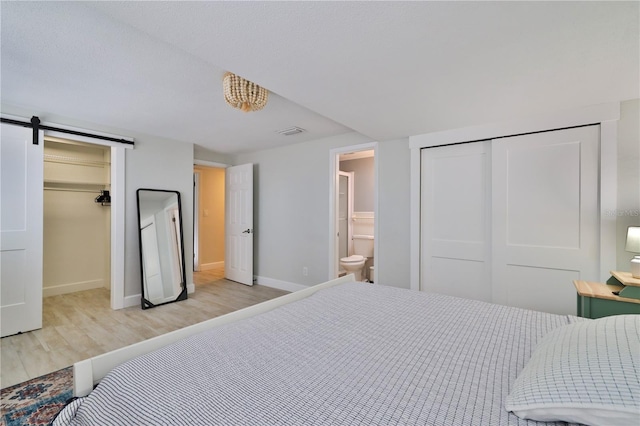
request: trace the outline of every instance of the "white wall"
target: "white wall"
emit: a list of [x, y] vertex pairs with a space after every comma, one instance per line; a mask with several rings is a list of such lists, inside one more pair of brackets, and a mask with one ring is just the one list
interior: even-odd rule
[[212, 151], [198, 145], [194, 145], [194, 159], [224, 164], [232, 164], [232, 159], [230, 155], [223, 154]]
[[376, 282], [381, 284], [404, 288], [410, 288], [410, 215], [409, 207], [410, 203], [410, 151], [408, 147], [408, 137], [403, 139], [381, 142], [378, 147], [379, 175], [379, 209], [377, 219], [378, 223], [379, 239], [378, 249], [379, 253], [375, 254], [376, 265]]
[[618, 124], [618, 159], [617, 218], [617, 262], [616, 269], [622, 271], [629, 271], [629, 261], [635, 254], [624, 251], [628, 226], [640, 226], [640, 99], [621, 102], [621, 115]]
[[184, 240], [184, 252], [186, 268], [186, 280], [188, 284], [193, 283], [192, 261], [193, 257], [193, 145], [191, 144], [129, 134], [135, 138], [135, 149], [126, 151], [126, 180], [125, 257], [125, 296], [140, 294], [141, 290], [141, 279], [137, 225], [136, 190], [140, 188], [171, 190], [179, 191], [181, 196], [182, 221]]
[[[233, 160], [235, 164], [254, 163], [254, 204], [255, 208], [254, 225], [255, 238], [254, 245], [254, 275], [271, 279], [308, 285], [319, 283], [328, 280], [329, 226], [329, 183], [330, 150], [334, 148], [371, 142], [370, 138], [354, 132], [294, 145], [238, 155]], [[381, 272], [376, 269], [377, 283], [409, 287], [408, 270], [409, 240], [408, 236], [409, 202], [409, 158], [408, 139], [379, 143], [379, 180], [381, 187], [379, 198], [379, 215], [385, 220], [380, 223], [379, 233], [381, 257], [376, 254], [376, 261], [383, 265]], [[308, 267], [308, 276], [301, 275], [303, 266]]]
[[354, 204], [353, 208], [354, 212], [374, 212], [374, 193], [375, 181], [374, 158], [369, 157], [351, 160], [340, 161], [340, 170], [347, 172], [354, 172]]

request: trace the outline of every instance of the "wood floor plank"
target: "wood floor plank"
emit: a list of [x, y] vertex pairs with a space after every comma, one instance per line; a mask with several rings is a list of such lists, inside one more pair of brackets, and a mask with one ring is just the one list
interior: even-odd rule
[[258, 285], [248, 286], [223, 279], [223, 270], [218, 269], [194, 273], [195, 293], [189, 295], [188, 300], [144, 310], [136, 306], [115, 311], [110, 309], [110, 292], [103, 288], [43, 298], [43, 329], [4, 338], [0, 341], [1, 356], [0, 377], [0, 387], [4, 388], [65, 367], [82, 360], [212, 318], [283, 295], [289, 292]]
[[24, 368], [16, 349], [13, 345], [5, 344], [3, 340], [0, 344], [0, 355], [2, 363], [2, 376], [0, 379], [0, 389], [9, 386], [15, 383], [19, 383], [30, 379], [29, 375]]

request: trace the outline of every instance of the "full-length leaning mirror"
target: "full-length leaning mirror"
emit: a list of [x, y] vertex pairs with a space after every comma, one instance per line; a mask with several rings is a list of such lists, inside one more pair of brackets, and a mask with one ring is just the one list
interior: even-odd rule
[[185, 262], [184, 257], [180, 192], [174, 191], [141, 188], [137, 190], [138, 222], [142, 287], [142, 295], [141, 304], [143, 309], [177, 301], [187, 299], [187, 292], [185, 276]]

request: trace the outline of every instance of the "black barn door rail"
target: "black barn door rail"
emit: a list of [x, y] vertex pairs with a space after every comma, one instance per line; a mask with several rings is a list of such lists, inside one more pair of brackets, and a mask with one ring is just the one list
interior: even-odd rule
[[33, 144], [38, 145], [39, 141], [38, 134], [39, 130], [46, 130], [57, 131], [63, 133], [103, 140], [131, 145], [134, 145], [134, 142], [123, 139], [100, 135], [50, 126], [42, 125], [39, 117], [33, 116], [29, 122], [0, 117], [0, 122], [13, 125], [32, 128], [33, 130]]

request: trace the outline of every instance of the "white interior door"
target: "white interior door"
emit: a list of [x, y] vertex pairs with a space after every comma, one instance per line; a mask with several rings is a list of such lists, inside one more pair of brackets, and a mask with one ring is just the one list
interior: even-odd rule
[[576, 314], [575, 291], [571, 280], [599, 280], [598, 176], [599, 126], [584, 127], [498, 139], [492, 143], [493, 247], [494, 302], [560, 314]]
[[490, 142], [476, 142], [467, 144], [439, 147], [422, 150], [421, 165], [422, 169], [421, 196], [421, 290], [486, 301], [491, 301], [490, 256]]
[[253, 164], [245, 164], [226, 168], [225, 187], [225, 238], [226, 242], [225, 253], [225, 278], [248, 285], [253, 285]]
[[2, 337], [41, 328], [42, 320], [43, 194], [43, 131], [39, 134], [40, 145], [32, 144], [32, 129], [2, 124], [1, 129], [0, 158], [0, 184], [1, 188], [0, 207], [0, 306], [1, 313], [0, 330]]

